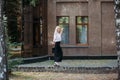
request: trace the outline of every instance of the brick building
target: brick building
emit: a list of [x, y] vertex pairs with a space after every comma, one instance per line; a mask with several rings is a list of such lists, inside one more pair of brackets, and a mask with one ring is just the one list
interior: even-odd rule
[[28, 24], [27, 22], [24, 23], [24, 47], [23, 45], [24, 53], [21, 54], [28, 57], [31, 56], [33, 57], [47, 55], [52, 55], [51, 50], [52, 47], [51, 42], [53, 38], [54, 28], [55, 30], [56, 25], [59, 25], [64, 28], [63, 34], [62, 37], [62, 43], [63, 55], [66, 56], [116, 56], [116, 43], [115, 34], [114, 15], [114, 5], [113, 0], [40, 0], [36, 7], [33, 8], [29, 7], [29, 11], [25, 11], [24, 17], [27, 20], [25, 21], [30, 20], [31, 23]]

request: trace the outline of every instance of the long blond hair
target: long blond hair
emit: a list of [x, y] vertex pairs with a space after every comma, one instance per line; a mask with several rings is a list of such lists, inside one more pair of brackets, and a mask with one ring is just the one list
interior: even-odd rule
[[58, 33], [57, 30], [58, 28], [62, 29], [61, 28], [60, 26], [56, 26], [54, 33], [54, 34]]

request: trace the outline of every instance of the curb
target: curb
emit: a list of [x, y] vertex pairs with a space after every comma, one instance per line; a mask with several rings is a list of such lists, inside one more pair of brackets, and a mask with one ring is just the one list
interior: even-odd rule
[[112, 67], [114, 68], [108, 67], [65, 67], [61, 66], [59, 67], [55, 66], [57, 67], [15, 67], [11, 70], [14, 71], [27, 72], [63, 72], [72, 73], [70, 72], [75, 73], [92, 73], [96, 74], [101, 73], [117, 73], [118, 69], [117, 71], [117, 67]]

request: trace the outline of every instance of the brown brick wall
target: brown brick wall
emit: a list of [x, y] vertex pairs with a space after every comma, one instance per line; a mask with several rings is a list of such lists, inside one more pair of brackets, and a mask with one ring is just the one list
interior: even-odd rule
[[[63, 47], [63, 50], [64, 56], [111, 56], [116, 55], [115, 36], [114, 16], [113, 3], [113, 1], [111, 0], [75, 0], [48, 0], [48, 39], [48, 52], [51, 56], [51, 47], [52, 47], [50, 43], [52, 41], [55, 25], [56, 27], [56, 16], [69, 16], [70, 21], [69, 24], [69, 29], [72, 30], [68, 34], [73, 36], [69, 36], [69, 45]], [[86, 47], [81, 47], [76, 45], [76, 39], [75, 41], [76, 35], [76, 28], [75, 17], [77, 16], [88, 16], [89, 20], [88, 33], [88, 41], [89, 45]]]

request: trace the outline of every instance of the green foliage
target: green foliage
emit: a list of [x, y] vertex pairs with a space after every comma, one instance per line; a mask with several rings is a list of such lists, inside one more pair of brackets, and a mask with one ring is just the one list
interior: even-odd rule
[[8, 36], [11, 37], [10, 40], [12, 42], [16, 42], [18, 38], [17, 37], [18, 33], [17, 28], [18, 24], [17, 23], [17, 17], [20, 16], [20, 0], [5, 0], [5, 3], [4, 8], [5, 14], [7, 18], [7, 27], [8, 31], [6, 32], [8, 32]]
[[21, 63], [22, 63], [23, 59], [22, 58], [18, 58], [12, 59], [13, 55], [11, 52], [10, 52], [12, 47], [15, 47], [21, 44], [15, 43], [10, 43], [10, 41], [6, 43], [7, 45], [7, 55], [8, 65], [8, 69], [11, 69], [15, 66]]
[[8, 65], [8, 69], [11, 69], [15, 66], [21, 63], [22, 63], [23, 59], [22, 61], [22, 58], [17, 58], [13, 59], [12, 56], [13, 58], [13, 54], [11, 52], [11, 48], [15, 48], [19, 45], [21, 45], [21, 43], [18, 43], [14, 42], [16, 43], [12, 43], [9, 41], [9, 37], [8, 40], [6, 43], [7, 47], [6, 45], [7, 49], [7, 55]]
[[11, 69], [17, 65], [21, 63], [22, 63], [23, 59], [22, 61], [22, 58], [19, 58], [15, 59], [8, 59], [8, 69]]
[[67, 17], [59, 17], [59, 23], [68, 23], [70, 21], [68, 19], [70, 18]]
[[35, 8], [37, 1], [38, 0], [31, 0], [30, 3], [30, 5], [34, 6]]
[[24, 0], [24, 4], [33, 6], [34, 7], [35, 7], [38, 1], [39, 0]]
[[8, 26], [7, 25], [8, 28], [8, 34], [11, 38], [10, 39], [11, 42], [16, 42], [18, 38], [17, 23], [17, 16], [10, 16], [7, 18], [12, 19], [14, 20], [8, 20], [8, 24], [7, 22]]
[[16, 16], [20, 14], [20, 1], [22, 0], [5, 0], [4, 10], [7, 17], [10, 15], [12, 15]]
[[11, 69], [15, 66], [21, 63], [22, 63], [23, 59], [22, 61], [22, 58], [17, 58], [13, 59], [12, 56], [13, 58], [13, 54], [11, 52], [11, 48], [14, 47], [14, 48], [19, 45], [21, 44], [19, 43], [10, 43], [10, 41], [8, 41], [7, 43], [6, 41], [7, 49], [7, 55], [8, 65], [8, 69]]
[[19, 45], [21, 45], [21, 43], [12, 43], [10, 42], [10, 38], [7, 33], [8, 29], [7, 28], [7, 17], [3, 16], [3, 22], [5, 33], [5, 42], [6, 46], [5, 44], [7, 56], [8, 64], [8, 69], [10, 69], [16, 65], [20, 64], [21, 62], [22, 64], [22, 59], [20, 58], [15, 59], [11, 59], [11, 57], [14, 55], [10, 53], [11, 47], [15, 47]]
[[[7, 18], [7, 26], [8, 32], [7, 30], [8, 34], [9, 38], [10, 36], [10, 41], [13, 42], [17, 42], [18, 40], [18, 33], [19, 35], [18, 30], [17, 17], [19, 17], [21, 14], [21, 2], [22, 0], [5, 0], [4, 8], [5, 14]], [[26, 5], [30, 5], [34, 7], [35, 7], [38, 0], [23, 0], [24, 1], [23, 4], [25, 5], [28, 4]]]
[[88, 23], [88, 17], [82, 17], [84, 16], [80, 17], [77, 17], [77, 23], [81, 23], [79, 24], [84, 23]]

